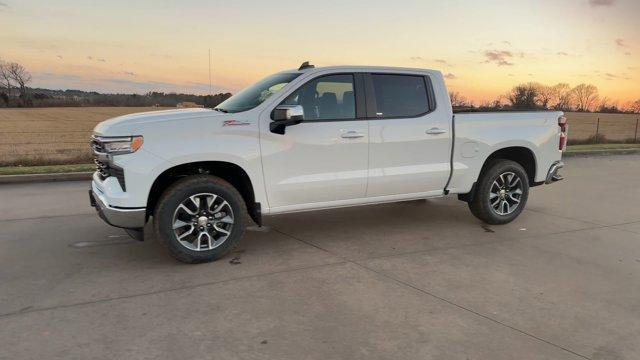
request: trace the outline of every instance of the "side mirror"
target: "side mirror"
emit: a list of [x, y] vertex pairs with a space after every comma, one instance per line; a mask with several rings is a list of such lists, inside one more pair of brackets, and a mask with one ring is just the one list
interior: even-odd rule
[[274, 121], [270, 125], [270, 130], [272, 133], [284, 135], [287, 126], [292, 126], [298, 124], [302, 122], [304, 118], [304, 111], [302, 105], [280, 105], [274, 109], [272, 117]]

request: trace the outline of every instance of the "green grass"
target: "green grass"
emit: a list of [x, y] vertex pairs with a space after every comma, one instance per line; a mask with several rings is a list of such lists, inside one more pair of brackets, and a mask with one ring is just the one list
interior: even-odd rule
[[633, 149], [640, 148], [640, 143], [636, 143], [614, 144], [607, 143], [605, 144], [595, 144], [573, 145], [569, 145], [567, 148], [567, 152], [586, 151], [611, 150], [624, 149]]
[[0, 175], [9, 175], [32, 174], [44, 174], [57, 173], [80, 172], [85, 172], [92, 171], [96, 168], [94, 164], [72, 164], [70, 165], [56, 165], [34, 166], [16, 166], [0, 167]]

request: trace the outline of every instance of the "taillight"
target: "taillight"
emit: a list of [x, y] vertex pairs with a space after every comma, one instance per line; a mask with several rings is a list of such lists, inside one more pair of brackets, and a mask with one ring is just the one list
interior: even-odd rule
[[559, 148], [562, 151], [566, 149], [567, 141], [567, 127], [568, 129], [567, 118], [564, 116], [560, 116], [558, 119], [558, 125], [560, 129]]

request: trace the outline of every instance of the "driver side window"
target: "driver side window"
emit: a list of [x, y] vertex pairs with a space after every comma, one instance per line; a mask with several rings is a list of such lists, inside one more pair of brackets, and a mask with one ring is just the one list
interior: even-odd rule
[[337, 120], [342, 120], [355, 119], [356, 113], [354, 90], [354, 77], [350, 74], [339, 74], [319, 77], [310, 81], [299, 88], [286, 98], [280, 105], [301, 105], [304, 110], [304, 121]]

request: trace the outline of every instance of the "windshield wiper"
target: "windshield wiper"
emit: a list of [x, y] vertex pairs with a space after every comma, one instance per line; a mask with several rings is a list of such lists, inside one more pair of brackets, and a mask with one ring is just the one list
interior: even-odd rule
[[218, 111], [220, 112], [227, 113], [228, 113], [228, 111], [224, 109], [215, 107], [215, 108], [212, 109]]

